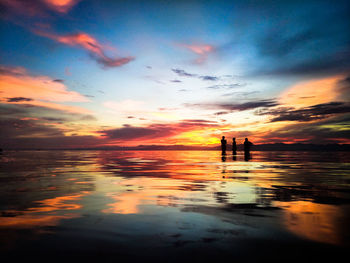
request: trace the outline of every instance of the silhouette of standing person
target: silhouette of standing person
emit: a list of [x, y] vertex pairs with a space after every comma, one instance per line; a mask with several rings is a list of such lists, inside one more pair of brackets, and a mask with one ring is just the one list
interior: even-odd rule
[[231, 139], [233, 140], [232, 143], [232, 151], [235, 156], [237, 149], [236, 141], [235, 138]]
[[249, 161], [251, 158], [250, 152], [249, 151], [245, 151], [244, 154], [244, 159], [245, 161]]
[[221, 146], [222, 154], [226, 154], [226, 148], [227, 142], [225, 138], [225, 136], [222, 136], [221, 142]]
[[245, 138], [244, 145], [244, 151], [246, 152], [250, 152], [250, 150], [252, 143], [247, 139], [249, 138]]
[[244, 145], [244, 157], [245, 161], [249, 161], [251, 158], [250, 153], [250, 149], [252, 144], [249, 140], [248, 142], [248, 138], [245, 138]]

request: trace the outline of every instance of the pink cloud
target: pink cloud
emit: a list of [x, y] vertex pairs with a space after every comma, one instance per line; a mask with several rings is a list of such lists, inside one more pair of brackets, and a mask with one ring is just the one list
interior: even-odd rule
[[69, 105], [61, 104], [63, 102], [89, 102], [88, 98], [75, 91], [69, 90], [63, 83], [50, 78], [46, 76], [30, 76], [24, 68], [15, 68], [0, 66], [0, 102], [8, 104], [23, 104], [54, 109], [74, 113], [79, 113], [84, 114], [90, 112], [83, 108]]
[[195, 45], [191, 45], [183, 44], [183, 48], [184, 47], [188, 49], [197, 54], [202, 55], [212, 52], [214, 49], [214, 47], [210, 45], [205, 44]]
[[42, 0], [49, 8], [55, 11], [62, 13], [67, 13], [73, 6], [77, 4], [80, 0]]
[[5, 13], [8, 18], [16, 19], [17, 15], [19, 14], [26, 17], [46, 17], [50, 16], [49, 11], [51, 10], [60, 13], [66, 13], [70, 11], [80, 0], [30, 0], [32, 1], [24, 0], [1, 0], [0, 3], [5, 9], [6, 11]]
[[198, 57], [195, 61], [196, 64], [200, 64], [204, 63], [207, 59], [208, 55], [215, 50], [214, 46], [207, 44], [180, 44], [180, 46], [185, 48], [198, 55]]
[[93, 37], [86, 33], [82, 32], [66, 35], [60, 35], [41, 30], [35, 29], [34, 28], [33, 32], [41, 36], [49, 38], [63, 44], [71, 46], [77, 46], [82, 48], [88, 51], [91, 56], [99, 63], [105, 67], [118, 67], [128, 63], [135, 58], [130, 56], [126, 57], [118, 57], [112, 58], [105, 55], [105, 51], [107, 47], [106, 47], [99, 42]]

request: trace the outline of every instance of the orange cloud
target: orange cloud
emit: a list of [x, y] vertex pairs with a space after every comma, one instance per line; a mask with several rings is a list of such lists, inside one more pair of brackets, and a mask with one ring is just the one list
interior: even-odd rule
[[1, 103], [8, 103], [24, 104], [55, 109], [75, 113], [89, 113], [89, 111], [83, 108], [61, 104], [55, 102], [85, 102], [90, 101], [86, 97], [77, 92], [66, 89], [68, 88], [61, 82], [56, 81], [46, 76], [32, 76], [28, 74], [24, 68], [14, 68], [0, 67], [0, 99]]
[[289, 105], [293, 107], [304, 107], [318, 104], [327, 103], [335, 100], [339, 95], [337, 84], [345, 77], [343, 76], [334, 76], [325, 78], [302, 82], [295, 85], [291, 87], [286, 91], [281, 94], [280, 103], [281, 104]]
[[80, 0], [42, 0], [48, 7], [58, 12], [65, 13], [69, 11], [73, 6], [77, 4]]
[[38, 35], [49, 38], [63, 44], [71, 46], [78, 46], [88, 51], [91, 55], [97, 62], [105, 67], [118, 67], [128, 63], [135, 58], [130, 56], [126, 57], [118, 57], [112, 58], [105, 55], [105, 50], [110, 48], [101, 44], [94, 38], [88, 34], [81, 32], [73, 34], [65, 35], [60, 35], [41, 30], [37, 29], [34, 29], [33, 32]]
[[100, 131], [100, 133], [112, 142], [118, 143], [118, 145], [137, 145], [141, 143], [154, 143], [162, 145], [177, 144], [191, 144], [208, 145], [217, 143], [219, 141], [212, 136], [213, 131], [217, 131], [226, 128], [215, 121], [196, 119], [192, 120], [188, 119], [173, 123], [154, 123], [147, 126], [139, 127], [128, 125], [118, 128]]

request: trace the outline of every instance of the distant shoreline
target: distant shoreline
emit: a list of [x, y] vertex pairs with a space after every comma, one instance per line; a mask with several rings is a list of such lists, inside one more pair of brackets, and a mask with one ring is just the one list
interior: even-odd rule
[[[70, 148], [8, 148], [4, 147], [2, 151], [41, 151], [54, 150], [61, 151], [65, 150], [86, 151], [91, 151], [95, 150], [102, 151], [221, 151], [220, 146], [209, 147], [203, 146], [196, 146], [174, 145], [140, 145], [138, 146], [132, 146], [127, 147], [117, 146], [102, 147]], [[253, 145], [251, 152], [258, 151], [350, 151], [350, 144], [300, 144], [289, 144], [277, 143], [275, 144], [263, 144]], [[238, 151], [243, 151], [243, 146], [241, 145], [237, 145]], [[231, 152], [232, 150], [229, 145], [226, 152]]]

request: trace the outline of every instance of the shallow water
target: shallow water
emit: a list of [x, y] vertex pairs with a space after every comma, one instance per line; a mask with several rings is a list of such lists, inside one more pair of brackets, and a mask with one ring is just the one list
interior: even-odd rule
[[8, 151], [1, 154], [0, 183], [0, 252], [4, 255], [15, 257], [19, 255], [41, 257], [62, 255], [96, 257], [107, 261], [113, 259], [133, 260], [146, 259], [165, 262], [177, 262], [184, 259], [203, 261], [226, 257], [252, 261], [263, 258], [271, 260], [307, 258], [332, 259], [346, 252], [350, 245], [350, 153], [344, 152], [325, 153], [313, 152], [253, 152], [248, 158], [242, 154], [221, 156], [220, 152], [210, 151]]

